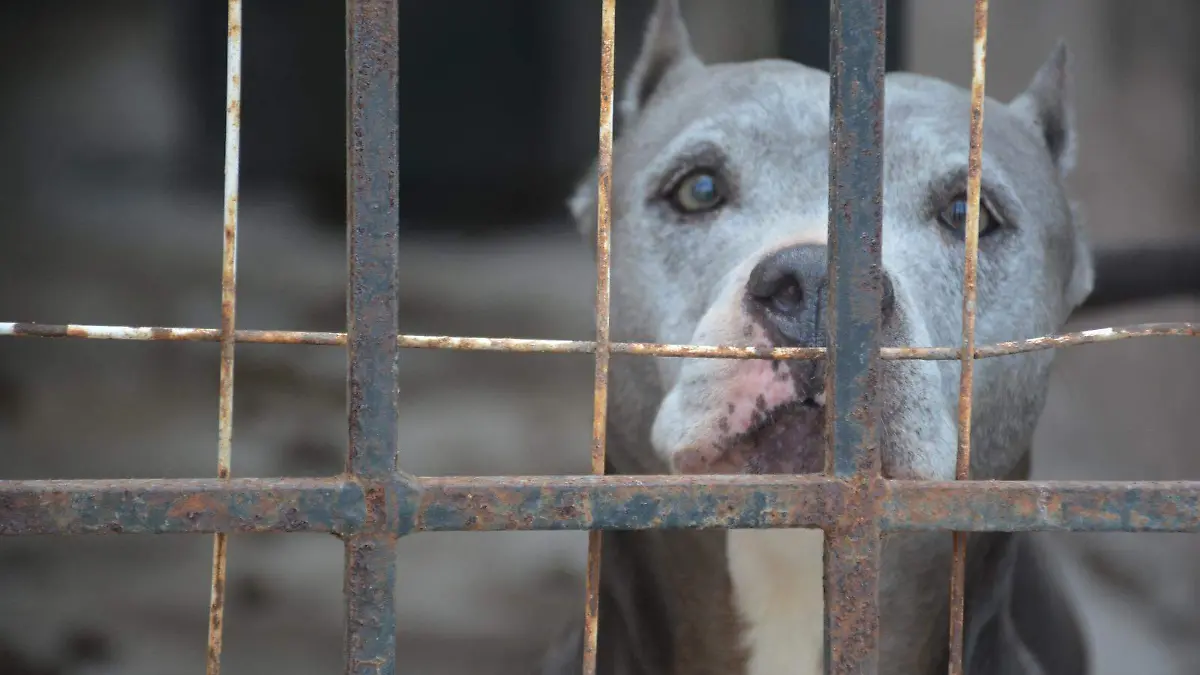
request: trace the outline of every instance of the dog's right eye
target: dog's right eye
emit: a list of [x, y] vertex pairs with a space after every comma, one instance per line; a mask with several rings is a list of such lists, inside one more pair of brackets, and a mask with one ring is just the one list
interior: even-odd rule
[[[948, 204], [938, 216], [939, 221], [949, 230], [959, 236], [963, 236], [966, 226], [968, 208], [966, 194], [960, 194]], [[1000, 225], [1000, 221], [994, 216], [986, 201], [981, 199], [980, 208], [979, 237], [983, 238], [995, 232]]]
[[699, 213], [713, 210], [721, 206], [725, 200], [718, 178], [712, 173], [705, 171], [697, 171], [687, 175], [677, 183], [670, 194], [670, 200], [673, 208], [682, 213], [689, 214]]

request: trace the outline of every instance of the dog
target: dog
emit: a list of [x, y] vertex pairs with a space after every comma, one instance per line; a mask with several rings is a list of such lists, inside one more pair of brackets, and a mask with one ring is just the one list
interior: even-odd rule
[[[708, 66], [694, 52], [676, 0], [659, 0], [619, 105], [622, 128], [615, 143], [612, 195], [612, 327], [614, 340], [795, 347], [824, 346], [828, 250], [829, 78], [827, 73], [778, 59]], [[818, 530], [606, 532], [603, 537], [598, 669], [606, 675], [772, 675], [820, 673], [823, 667], [822, 533]], [[1060, 42], [1021, 95], [1006, 103], [987, 100], [977, 290], [977, 341], [982, 344], [1055, 333], [1093, 289], [1093, 262], [1080, 219], [1063, 186], [1077, 153], [1068, 52]], [[821, 361], [617, 358], [612, 362], [607, 472], [625, 474], [814, 473], [823, 471], [824, 367]], [[960, 344], [970, 104], [968, 92], [940, 80], [894, 72], [886, 78], [885, 119], [882, 340], [885, 346]], [[1029, 534], [985, 533], [969, 538], [964, 662], [970, 675], [1083, 675], [1089, 666], [1078, 620]], [[950, 532], [886, 534], [881, 548], [879, 672], [889, 675], [932, 675], [948, 668]], [[879, 369], [882, 471], [887, 479], [954, 479], [959, 363], [887, 360]], [[974, 479], [1027, 479], [1032, 435], [1045, 401], [1052, 350], [978, 361], [975, 370], [971, 473]], [[543, 675], [578, 673], [582, 656], [582, 627], [574, 624], [550, 650], [542, 664]], [[596, 195], [594, 166], [568, 204], [585, 237], [595, 241]]]

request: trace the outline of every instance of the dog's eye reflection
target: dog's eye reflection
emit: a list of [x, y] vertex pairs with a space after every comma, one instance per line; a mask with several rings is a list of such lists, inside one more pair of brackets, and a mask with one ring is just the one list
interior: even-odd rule
[[673, 207], [682, 213], [691, 214], [714, 210], [723, 204], [725, 199], [715, 175], [706, 171], [696, 171], [686, 176], [678, 183], [671, 193], [671, 202]]
[[[959, 236], [965, 236], [967, 217], [967, 195], [957, 195], [939, 215], [939, 220], [943, 226]], [[983, 237], [995, 231], [1000, 223], [990, 211], [985, 203], [981, 199], [979, 226], [979, 236]]]

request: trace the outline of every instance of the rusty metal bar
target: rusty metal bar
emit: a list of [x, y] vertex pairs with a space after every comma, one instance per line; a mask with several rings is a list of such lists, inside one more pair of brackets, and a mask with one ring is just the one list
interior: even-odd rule
[[880, 540], [878, 501], [880, 496], [879, 409], [876, 399], [877, 370], [879, 366], [882, 298], [881, 259], [883, 168], [884, 70], [886, 31], [885, 0], [832, 0], [830, 32], [829, 293], [826, 325], [828, 346], [826, 374], [828, 397], [826, 470], [844, 481], [825, 534], [825, 671], [832, 675], [872, 675], [878, 671]]
[[[1045, 350], [1147, 337], [1200, 337], [1200, 324], [1185, 322], [1171, 323], [1150, 323], [1104, 328], [977, 346], [975, 352], [975, 359], [991, 358]], [[99, 326], [66, 324], [0, 323], [0, 337], [32, 337], [105, 340], [220, 342], [220, 330], [207, 328]], [[401, 348], [464, 351], [529, 353], [594, 354], [596, 342], [589, 341], [409, 335], [400, 335], [397, 342]], [[615, 354], [672, 358], [698, 358], [803, 360], [824, 358], [826, 348], [770, 348], [612, 342], [609, 351]], [[289, 331], [236, 330], [234, 342], [262, 344], [297, 344], [321, 346], [345, 346], [346, 333]], [[961, 360], [961, 347], [882, 347], [880, 353], [881, 360]]]
[[[967, 214], [964, 236], [964, 275], [962, 321], [962, 350], [960, 380], [956, 469], [955, 480], [970, 481], [970, 471], [976, 314], [977, 276], [985, 96], [988, 15], [988, 0], [975, 0], [972, 63], [971, 106], [967, 188]], [[964, 675], [965, 584], [968, 532], [954, 531], [953, 536], [953, 549], [950, 585], [949, 675]]]
[[[237, 237], [239, 189], [242, 47], [242, 0], [228, 0], [226, 109], [224, 187], [223, 250], [222, 264], [217, 476], [226, 481], [231, 473], [235, 336]], [[221, 669], [228, 541], [226, 532], [216, 532], [214, 541], [206, 664], [206, 675], [219, 675]]]
[[1054, 531], [1127, 532], [1200, 532], [1200, 482], [1189, 481], [1101, 482], [1060, 481], [979, 481], [945, 482], [895, 481], [886, 483], [883, 527], [888, 531], [947, 530], [982, 532]]
[[[591, 454], [591, 471], [593, 475], [604, 475], [605, 467], [609, 365], [610, 360], [611, 208], [615, 42], [615, 0], [603, 0], [602, 9], [600, 97], [597, 203], [596, 287], [595, 309], [596, 325], [593, 422]], [[588, 547], [585, 592], [585, 615], [582, 675], [596, 675], [597, 659], [602, 534], [599, 529], [588, 532]]]
[[[614, 476], [469, 478], [465, 477], [423, 478], [418, 498], [416, 531], [452, 531], [463, 530], [686, 529], [838, 526], [846, 498], [857, 486], [825, 476], [779, 476]], [[881, 480], [875, 489], [881, 528], [887, 531], [921, 531], [936, 530], [993, 531], [1200, 532], [1200, 481], [1148, 482], [1002, 481], [978, 482]]]
[[[400, 514], [399, 531], [612, 530], [804, 527], [826, 527], [839, 515], [844, 492], [854, 487], [829, 476], [582, 476], [435, 477], [413, 482], [401, 477], [387, 490], [400, 505], [388, 515]], [[349, 538], [375, 525], [366, 509], [380, 505], [350, 476], [309, 479], [141, 479], [70, 481], [0, 481], [0, 535], [185, 534], [289, 532], [326, 532]], [[966, 482], [882, 480], [879, 489], [880, 527], [886, 531], [976, 531], [1200, 532], [1200, 481], [1153, 482], [1007, 481]]]
[[349, 429], [347, 473], [363, 487], [365, 519], [362, 528], [345, 540], [346, 675], [382, 675], [396, 672], [396, 554], [399, 531], [398, 493], [396, 484], [398, 452], [398, 285], [399, 258], [396, 166], [398, 161], [398, 23], [397, 0], [347, 0], [348, 236], [348, 351]]
[[878, 365], [882, 298], [880, 247], [882, 224], [884, 3], [880, 0], [834, 0], [832, 4], [831, 45], [829, 250], [828, 365], [830, 448], [832, 472], [841, 477], [878, 475], [879, 466], [877, 416], [873, 383]]
[[827, 505], [835, 502], [840, 483], [823, 475], [783, 476], [678, 476], [608, 476], [515, 477], [493, 478], [457, 477], [423, 478], [417, 497], [415, 531], [453, 531], [619, 529], [623, 530], [772, 527], [823, 527], [827, 521]]
[[342, 533], [355, 530], [363, 520], [362, 487], [343, 478], [321, 479], [143, 479], [72, 481], [0, 481], [0, 536], [66, 534], [127, 534], [293, 532], [323, 532]]

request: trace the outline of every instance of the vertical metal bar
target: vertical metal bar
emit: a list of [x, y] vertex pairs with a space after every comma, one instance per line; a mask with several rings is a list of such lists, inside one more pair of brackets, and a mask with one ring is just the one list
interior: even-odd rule
[[886, 0], [831, 0], [830, 47], [830, 164], [829, 281], [827, 386], [831, 403], [827, 410], [827, 466], [848, 485], [841, 508], [826, 534], [825, 565], [825, 665], [827, 673], [870, 675], [878, 670], [878, 582], [880, 559], [879, 494], [879, 407], [875, 401], [881, 326], [882, 283], [880, 278], [882, 221], [884, 90]]
[[[830, 54], [827, 42], [829, 31], [830, 9], [828, 5], [812, 2], [778, 2], [776, 12], [780, 26], [781, 56], [821, 70], [829, 70]], [[906, 25], [909, 8], [913, 3], [908, 0], [887, 0], [887, 19], [890, 35], [886, 45], [885, 65], [887, 72], [908, 70], [909, 52]]]
[[[606, 436], [610, 348], [610, 256], [611, 196], [615, 54], [615, 0], [604, 0], [602, 8], [601, 77], [598, 170], [597, 247], [596, 294], [596, 334], [593, 425], [591, 456], [591, 472], [600, 476], [605, 470]], [[602, 531], [589, 530], [587, 565], [583, 675], [596, 675]]]
[[[988, 0], [975, 0], [972, 66], [970, 138], [968, 163], [967, 212], [965, 243], [961, 369], [959, 403], [956, 480], [970, 480], [972, 396], [975, 352], [976, 288], [980, 208], [988, 14]], [[959, 675], [963, 674], [965, 580], [967, 532], [954, 532], [950, 597], [949, 674]]]
[[878, 411], [875, 401], [882, 299], [880, 246], [882, 225], [882, 208], [885, 3], [881, 0], [832, 0], [831, 18], [830, 121], [831, 126], [829, 256], [828, 359], [827, 372], [833, 405], [828, 408], [832, 467], [838, 477], [879, 474]]
[[346, 539], [345, 583], [346, 617], [346, 673], [356, 675], [395, 673], [396, 660], [395, 580], [398, 533], [392, 483], [397, 471], [398, 393], [398, 191], [396, 178], [398, 155], [398, 25], [397, 0], [347, 0], [348, 136], [348, 350], [349, 428], [348, 473], [364, 488], [367, 516], [362, 528]]
[[[237, 240], [239, 189], [242, 49], [242, 0], [229, 0], [227, 38], [227, 85], [225, 125], [224, 202], [219, 393], [218, 446], [218, 479], [227, 480], [231, 473], [235, 332]], [[207, 675], [220, 675], [221, 664], [228, 539], [226, 533], [216, 533], [214, 540], [206, 669]]]

